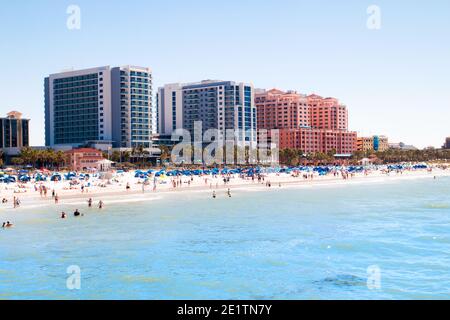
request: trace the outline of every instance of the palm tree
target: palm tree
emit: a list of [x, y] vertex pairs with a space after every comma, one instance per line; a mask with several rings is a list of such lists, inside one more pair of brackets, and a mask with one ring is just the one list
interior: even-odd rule
[[55, 159], [57, 164], [58, 172], [61, 166], [65, 166], [67, 162], [67, 154], [62, 151], [58, 151], [55, 155]]
[[111, 153], [111, 159], [112, 161], [117, 163], [121, 162], [121, 152], [116, 150]]
[[17, 165], [23, 165], [24, 163], [23, 159], [20, 157], [15, 157], [11, 159], [12, 164]]
[[160, 157], [161, 161], [161, 164], [166, 163], [164, 162], [170, 159], [171, 159], [171, 153], [169, 147], [165, 145], [161, 145], [160, 147], [161, 153]]
[[19, 156], [22, 160], [23, 163], [29, 165], [35, 165], [34, 160], [35, 162], [35, 157], [36, 153], [35, 150], [34, 150], [29, 147], [25, 147], [21, 149]]
[[287, 148], [285, 149], [281, 149], [280, 151], [279, 158], [280, 156], [280, 161], [282, 164], [291, 165], [296, 165], [299, 161], [299, 151], [296, 149], [291, 148]]
[[149, 152], [145, 149], [143, 145], [139, 145], [136, 147], [134, 147], [132, 153], [134, 157], [142, 158], [141, 159], [142, 163], [142, 167], [144, 166], [145, 158], [145, 156], [149, 154]]

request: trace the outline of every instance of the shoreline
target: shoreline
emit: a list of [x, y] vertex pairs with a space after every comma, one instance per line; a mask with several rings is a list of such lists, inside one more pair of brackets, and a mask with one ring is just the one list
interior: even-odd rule
[[[221, 182], [222, 177], [212, 179], [208, 184], [204, 183], [205, 177], [197, 177], [192, 181], [192, 185], [184, 185], [180, 187], [173, 188], [166, 184], [153, 191], [151, 186], [146, 186], [145, 192], [142, 192], [142, 184], [134, 183], [130, 190], [125, 190], [124, 185], [131, 182], [129, 178], [116, 184], [105, 188], [96, 187], [88, 192], [82, 193], [78, 190], [62, 190], [63, 183], [53, 183], [60, 202], [56, 205], [51, 194], [44, 198], [33, 190], [25, 193], [11, 193], [9, 197], [14, 196], [19, 197], [22, 203], [18, 208], [14, 209], [11, 202], [1, 205], [1, 214], [7, 213], [11, 211], [47, 207], [62, 208], [66, 206], [87, 204], [89, 198], [93, 199], [95, 208], [98, 201], [102, 200], [107, 208], [108, 204], [144, 202], [164, 199], [164, 195], [171, 195], [197, 193], [211, 193], [210, 198], [213, 191], [225, 191], [229, 189], [233, 192], [270, 192], [276, 190], [286, 189], [322, 187], [340, 187], [350, 185], [363, 184], [386, 183], [412, 180], [430, 178], [450, 177], [450, 171], [435, 169], [432, 173], [424, 170], [410, 171], [403, 172], [402, 174], [393, 172], [389, 175], [383, 174], [377, 171], [368, 175], [358, 174], [345, 180], [340, 176], [333, 176], [315, 177], [307, 180], [302, 177], [293, 177], [285, 174], [281, 175], [271, 174], [267, 175], [264, 182], [254, 181], [233, 177], [227, 185]], [[272, 184], [269, 188], [266, 184], [267, 180]], [[5, 197], [2, 191], [1, 198]]]

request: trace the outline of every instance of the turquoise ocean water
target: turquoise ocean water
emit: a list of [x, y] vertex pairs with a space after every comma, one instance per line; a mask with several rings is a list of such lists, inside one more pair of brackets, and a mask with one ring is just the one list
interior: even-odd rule
[[[57, 219], [62, 207], [23, 209], [16, 211], [0, 211], [0, 221], [13, 220], [17, 226], [9, 230], [0, 230], [0, 299], [417, 299], [450, 299], [450, 178], [426, 179], [367, 184], [363, 183], [333, 186], [316, 186], [308, 188], [274, 188], [270, 191], [233, 191], [233, 198], [228, 198], [223, 190], [218, 192], [218, 198], [213, 200], [209, 193], [167, 194], [146, 202], [106, 204], [106, 210], [87, 209], [85, 205], [77, 205], [86, 216], [79, 218]], [[81, 274], [81, 290], [68, 290], [66, 284], [67, 268], [72, 265], [80, 266]], [[380, 278], [379, 289], [369, 289], [367, 267], [379, 266]], [[72, 205], [63, 208], [68, 211], [76, 208]]]

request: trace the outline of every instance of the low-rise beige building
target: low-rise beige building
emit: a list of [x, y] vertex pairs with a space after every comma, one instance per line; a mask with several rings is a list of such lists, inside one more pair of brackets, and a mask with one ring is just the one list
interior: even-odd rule
[[388, 137], [384, 136], [374, 136], [370, 137], [358, 137], [357, 140], [357, 145], [356, 147], [357, 151], [362, 151], [366, 152], [368, 151], [383, 152], [388, 150], [389, 146]]

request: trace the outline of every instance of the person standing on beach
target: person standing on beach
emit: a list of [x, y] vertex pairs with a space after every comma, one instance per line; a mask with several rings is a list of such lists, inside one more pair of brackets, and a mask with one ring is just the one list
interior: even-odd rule
[[14, 208], [16, 208], [20, 206], [20, 201], [18, 197], [14, 197], [13, 209]]

